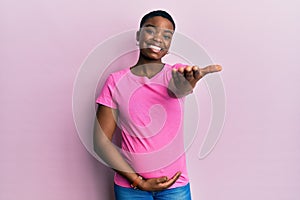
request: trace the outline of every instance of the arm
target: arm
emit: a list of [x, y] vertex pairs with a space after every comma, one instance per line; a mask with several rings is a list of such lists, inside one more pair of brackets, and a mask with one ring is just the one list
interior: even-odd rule
[[138, 178], [139, 176], [129, 165], [123, 158], [121, 154], [117, 150], [112, 142], [113, 135], [116, 128], [117, 124], [116, 124], [117, 110], [102, 105], [98, 105], [97, 117], [95, 121], [94, 132], [94, 149], [97, 154], [112, 168], [118, 173], [125, 177], [130, 183], [136, 182], [138, 188], [142, 190], [151, 191], [157, 191], [165, 189], [171, 186], [180, 176], [180, 172], [176, 173], [172, 178], [168, 179], [168, 177], [163, 177], [147, 179], [147, 180]]
[[209, 66], [202, 68], [200, 68], [196, 66], [191, 66], [181, 67], [177, 70], [178, 69], [173, 69], [172, 73], [172, 77], [169, 83], [169, 94], [174, 97], [180, 97], [178, 98], [188, 95], [195, 87], [197, 82], [207, 74], [221, 71], [222, 67], [219, 65], [209, 65]]
[[94, 151], [111, 167], [115, 170], [117, 170], [131, 181], [135, 178], [135, 174], [133, 169], [126, 163], [121, 155], [112, 142], [113, 135], [116, 128], [117, 110], [99, 104], [97, 112], [97, 120], [95, 120], [94, 129]]

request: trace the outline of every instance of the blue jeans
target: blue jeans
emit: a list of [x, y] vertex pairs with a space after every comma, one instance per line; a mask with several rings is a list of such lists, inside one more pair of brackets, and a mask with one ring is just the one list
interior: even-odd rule
[[184, 186], [155, 192], [151, 192], [133, 189], [134, 188], [127, 188], [119, 186], [115, 184], [114, 185], [114, 191], [116, 200], [191, 200], [190, 185], [188, 184]]

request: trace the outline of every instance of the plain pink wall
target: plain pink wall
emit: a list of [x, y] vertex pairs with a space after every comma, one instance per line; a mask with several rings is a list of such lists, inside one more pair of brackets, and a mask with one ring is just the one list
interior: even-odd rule
[[101, 164], [91, 156], [82, 144], [77, 134], [72, 115], [72, 98], [73, 84], [81, 64], [94, 47], [111, 36], [124, 31], [137, 28], [140, 19], [147, 11], [160, 8], [168, 10], [174, 16], [179, 32], [183, 33], [204, 47], [214, 61], [223, 65], [222, 77], [226, 91], [226, 119], [221, 138], [213, 152], [203, 160], [198, 159], [201, 137], [197, 138], [188, 152], [188, 165], [194, 199], [217, 200], [253, 200], [296, 200], [300, 199], [300, 111], [299, 54], [300, 50], [299, 1], [287, 1], [257, 0], [244, 2], [236, 0], [224, 1], [184, 1], [177, 3], [173, 1], [82, 1], [55, 0], [42, 2], [30, 0], [25, 2], [2, 0], [0, 4], [0, 42], [1, 62], [0, 85], [1, 91], [0, 134], [0, 200], [22, 200], [61, 200], [65, 199], [80, 200], [112, 199], [111, 188], [112, 171]]

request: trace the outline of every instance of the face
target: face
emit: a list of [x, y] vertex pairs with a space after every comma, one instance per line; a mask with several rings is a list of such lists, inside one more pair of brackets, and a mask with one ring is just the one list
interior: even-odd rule
[[141, 29], [137, 32], [137, 39], [139, 42], [140, 51], [143, 56], [149, 59], [154, 60], [159, 60], [165, 55], [166, 55], [169, 49], [171, 44], [172, 38], [174, 32], [174, 28], [172, 24], [168, 19], [158, 16], [157, 16], [147, 20], [143, 25]]

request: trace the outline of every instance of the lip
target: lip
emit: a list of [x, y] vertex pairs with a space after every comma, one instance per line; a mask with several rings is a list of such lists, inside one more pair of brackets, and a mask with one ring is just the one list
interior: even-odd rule
[[158, 45], [152, 44], [148, 44], [147, 47], [148, 48], [152, 50], [152, 51], [157, 53], [162, 51], [164, 49]]

